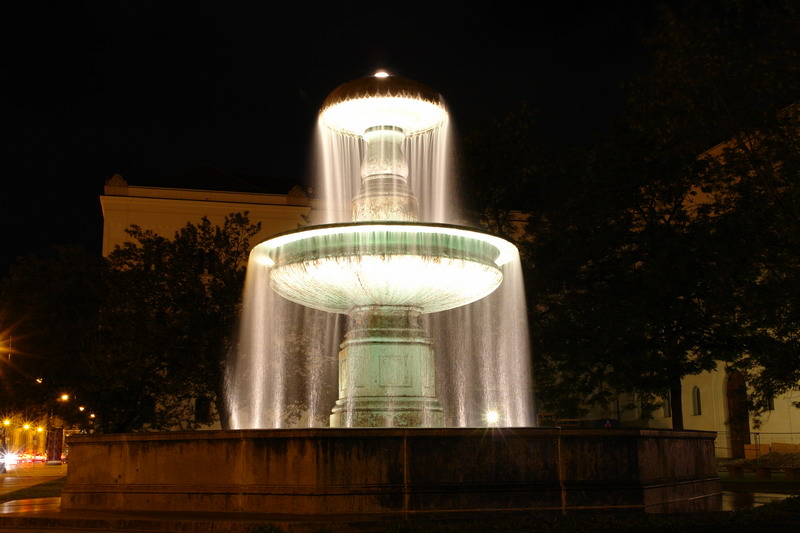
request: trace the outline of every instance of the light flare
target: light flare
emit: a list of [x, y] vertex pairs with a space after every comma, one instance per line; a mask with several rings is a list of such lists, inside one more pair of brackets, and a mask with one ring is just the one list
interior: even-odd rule
[[2, 458], [0, 462], [4, 462], [6, 466], [11, 466], [17, 464], [19, 460], [19, 454], [12, 452], [8, 452], [4, 454], [0, 454]]

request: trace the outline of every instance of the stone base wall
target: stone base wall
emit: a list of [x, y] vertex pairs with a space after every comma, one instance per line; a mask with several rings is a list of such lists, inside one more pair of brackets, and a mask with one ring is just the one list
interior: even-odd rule
[[300, 515], [446, 512], [458, 511], [595, 509], [608, 508], [661, 511], [684, 507], [689, 510], [713, 509], [721, 499], [714, 457], [714, 432], [651, 430], [561, 430], [548, 428], [324, 429], [295, 430], [254, 430], [71, 436], [69, 440], [70, 454], [67, 481], [61, 496], [63, 510], [219, 512]]

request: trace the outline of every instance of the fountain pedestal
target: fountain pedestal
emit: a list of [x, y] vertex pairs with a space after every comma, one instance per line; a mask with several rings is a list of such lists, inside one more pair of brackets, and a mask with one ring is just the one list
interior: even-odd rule
[[420, 310], [412, 307], [392, 306], [370, 306], [356, 309], [349, 313], [347, 334], [339, 352], [339, 396], [330, 418], [330, 427], [443, 427], [443, 411], [436, 396], [435, 381], [435, 365], [433, 343], [419, 323]]

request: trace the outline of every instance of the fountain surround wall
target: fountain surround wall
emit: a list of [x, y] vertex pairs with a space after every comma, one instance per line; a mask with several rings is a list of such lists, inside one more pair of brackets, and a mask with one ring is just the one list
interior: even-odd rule
[[450, 515], [453, 511], [496, 514], [500, 511], [534, 511], [629, 510], [650, 512], [710, 510], [719, 507], [720, 493], [714, 454], [714, 432], [643, 430], [561, 430], [553, 428], [478, 429], [474, 428], [373, 428], [331, 429], [182, 432], [118, 435], [82, 435], [71, 437], [68, 479], [62, 494], [62, 509], [85, 510], [253, 513], [268, 516], [294, 516], [297, 520], [336, 515], [383, 515], [396, 518], [428, 514]]

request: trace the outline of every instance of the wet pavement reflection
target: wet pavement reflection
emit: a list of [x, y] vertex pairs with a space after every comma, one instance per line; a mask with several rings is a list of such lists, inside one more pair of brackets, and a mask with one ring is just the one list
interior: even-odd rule
[[735, 511], [758, 507], [762, 505], [787, 499], [790, 495], [775, 493], [734, 492], [723, 492], [722, 503], [722, 511]]
[[26, 514], [31, 513], [54, 512], [60, 511], [61, 497], [50, 497], [48, 498], [37, 498], [16, 500], [0, 503], [0, 515], [9, 514]]
[[[61, 497], [21, 499], [2, 502], [3, 495], [35, 485], [60, 478], [66, 475], [67, 465], [52, 466], [40, 465], [16, 465], [6, 474], [0, 475], [0, 515], [27, 515], [39, 513], [52, 514], [60, 514]], [[746, 492], [739, 492], [723, 491], [721, 499], [721, 511], [736, 511], [758, 507], [762, 505], [783, 500], [791, 496], [786, 494], [776, 493]]]
[[[785, 494], [771, 493], [727, 492], [723, 492], [721, 507], [721, 511], [736, 511], [758, 507], [762, 505], [783, 500], [791, 496]], [[60, 511], [61, 497], [49, 497], [7, 501], [0, 504], [0, 515], [37, 513], [46, 512], [51, 513]]]

